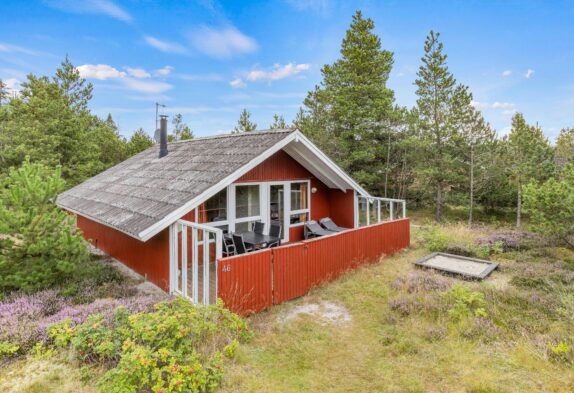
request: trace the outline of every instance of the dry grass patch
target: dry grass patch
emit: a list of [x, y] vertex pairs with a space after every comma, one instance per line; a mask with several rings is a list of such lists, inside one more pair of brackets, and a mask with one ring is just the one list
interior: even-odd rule
[[[223, 392], [376, 392], [516, 392], [538, 390], [550, 392], [571, 391], [574, 387], [574, 370], [570, 364], [553, 361], [548, 355], [545, 344], [539, 345], [546, 338], [559, 339], [573, 333], [567, 324], [557, 319], [553, 308], [544, 303], [537, 305], [530, 291], [516, 288], [507, 282], [513, 271], [494, 272], [493, 277], [506, 276], [505, 285], [462, 281], [462, 286], [470, 288], [467, 294], [481, 293], [485, 300], [485, 315], [455, 321], [449, 311], [455, 305], [447, 294], [457, 280], [413, 267], [412, 263], [427, 253], [423, 230], [414, 229], [412, 249], [349, 273], [334, 282], [324, 285], [305, 297], [274, 308], [251, 319], [256, 334], [253, 342], [241, 348], [237, 362], [229, 367], [224, 383]], [[344, 306], [352, 317], [352, 323], [341, 325], [322, 323], [321, 318], [311, 315], [295, 319], [285, 326], [279, 326], [277, 320], [303, 304], [331, 302]], [[474, 231], [463, 225], [447, 225], [440, 228], [453, 241], [470, 243], [490, 233], [493, 229], [485, 228]]]

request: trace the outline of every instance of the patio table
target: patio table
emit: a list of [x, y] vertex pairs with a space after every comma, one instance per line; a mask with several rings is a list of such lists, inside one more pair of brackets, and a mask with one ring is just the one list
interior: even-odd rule
[[261, 246], [270, 243], [274, 243], [281, 240], [277, 237], [256, 233], [251, 231], [242, 233], [244, 243], [257, 247], [257, 246]]

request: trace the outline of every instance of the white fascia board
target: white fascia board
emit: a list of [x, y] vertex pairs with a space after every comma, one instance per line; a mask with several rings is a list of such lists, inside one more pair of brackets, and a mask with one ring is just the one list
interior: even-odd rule
[[[189, 211], [213, 196], [223, 189], [230, 185], [239, 178], [256, 167], [277, 152], [292, 142], [302, 143], [306, 147], [313, 153], [330, 169], [352, 187], [356, 191], [367, 198], [372, 196], [357, 183], [329, 158], [314, 144], [298, 130], [296, 130], [261, 154], [253, 159], [248, 163], [216, 184], [210, 187], [199, 195], [172, 212], [156, 223], [138, 234], [139, 240], [146, 241], [148, 240], [179, 219]], [[341, 187], [339, 182], [334, 182], [339, 187]]]
[[342, 178], [357, 191], [364, 196], [371, 197], [371, 195], [355, 181], [347, 174], [314, 144], [297, 129], [294, 133], [296, 136], [296, 141], [303, 143], [307, 147], [315, 154], [332, 170], [338, 175]]
[[233, 173], [229, 175], [216, 184], [210, 187], [199, 195], [172, 212], [156, 223], [138, 234], [139, 239], [143, 241], [147, 241], [169, 225], [178, 220], [197, 205], [210, 198], [242, 176], [260, 164], [282, 148], [296, 139], [298, 131], [292, 133], [264, 152], [253, 159], [248, 163]]
[[313, 162], [307, 155], [311, 154], [313, 158], [320, 159], [306, 147], [304, 146], [305, 151], [298, 149], [296, 143], [286, 147], [285, 151], [296, 161], [317, 177], [321, 181], [331, 188], [337, 188], [342, 191], [345, 192], [351, 185], [341, 181], [339, 176], [333, 176], [333, 170], [325, 169], [326, 165], [321, 161], [321, 166], [317, 162]]

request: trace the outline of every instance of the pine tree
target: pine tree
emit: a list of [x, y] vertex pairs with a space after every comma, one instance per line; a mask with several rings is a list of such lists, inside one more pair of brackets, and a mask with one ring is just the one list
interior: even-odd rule
[[283, 116], [281, 115], [274, 114], [273, 117], [273, 122], [270, 126], [269, 128], [272, 129], [284, 129], [288, 128]]
[[32, 163], [26, 158], [20, 168], [12, 168], [0, 188], [0, 294], [10, 291], [20, 290], [30, 292], [59, 284], [73, 276], [79, 263], [87, 260], [88, 254], [83, 238], [75, 226], [72, 217], [55, 205], [56, 196], [65, 188], [65, 182], [60, 176], [61, 172], [60, 168], [53, 170], [39, 163]]
[[132, 156], [141, 152], [153, 146], [154, 142], [152, 138], [147, 134], [143, 128], [138, 128], [140, 129], [136, 130], [129, 140], [127, 146], [128, 156]]
[[421, 176], [427, 177], [436, 190], [436, 209], [435, 218], [437, 222], [442, 220], [445, 188], [455, 180], [456, 172], [452, 170], [456, 165], [454, 156], [456, 136], [456, 131], [453, 127], [451, 103], [456, 82], [454, 76], [449, 72], [446, 62], [447, 56], [443, 52], [443, 45], [439, 40], [440, 34], [431, 31], [426, 39], [424, 47], [424, 54], [421, 65], [417, 74], [418, 78], [415, 82], [417, 88], [416, 93], [418, 97], [417, 104], [423, 140], [426, 146], [428, 162], [422, 162], [422, 171]]
[[0, 106], [2, 106], [4, 101], [4, 100], [8, 98], [8, 94], [7, 87], [6, 83], [1, 79], [0, 80]]
[[565, 128], [561, 130], [561, 131], [556, 141], [556, 161], [558, 166], [561, 170], [568, 164], [574, 165], [574, 128]]
[[250, 112], [245, 109], [244, 108], [240, 115], [237, 125], [234, 129], [233, 133], [246, 132], [251, 132], [256, 130], [257, 128], [257, 124], [251, 122], [250, 117], [251, 116]]
[[172, 121], [174, 134], [169, 136], [173, 138], [169, 141], [176, 141], [193, 139], [194, 135], [191, 129], [187, 124], [183, 122], [183, 118], [181, 114], [177, 114], [173, 117]]
[[2, 120], [2, 133], [0, 137], [0, 146], [2, 146], [2, 156], [0, 160], [0, 172], [7, 173], [7, 168], [20, 165], [27, 155], [32, 162], [41, 162], [51, 167], [61, 165], [63, 177], [70, 187], [123, 159], [123, 140], [115, 127], [91, 114], [88, 105], [92, 97], [92, 86], [83, 79], [67, 57], [57, 69], [54, 77], [29, 75], [23, 84], [19, 97], [12, 99], [7, 106], [8, 110]]
[[552, 149], [547, 139], [544, 135], [540, 127], [528, 125], [521, 113], [516, 113], [512, 119], [512, 128], [508, 138], [508, 158], [509, 162], [508, 169], [515, 183], [517, 192], [516, 212], [516, 224], [517, 228], [521, 228], [522, 208], [522, 196], [523, 186], [532, 180], [543, 181], [550, 177], [553, 173], [554, 166]]
[[465, 172], [468, 173], [469, 215], [468, 222], [472, 226], [476, 191], [477, 185], [477, 180], [482, 174], [477, 172], [486, 166], [485, 156], [492, 148], [496, 137], [495, 133], [490, 126], [484, 119], [479, 111], [474, 108], [472, 104], [472, 95], [467, 86], [462, 85], [458, 85], [453, 93], [452, 102], [452, 107], [453, 123], [461, 142], [459, 155], [468, 168]]
[[386, 166], [388, 133], [392, 132], [391, 128], [393, 113], [394, 93], [386, 86], [393, 63], [393, 53], [382, 49], [381, 40], [373, 31], [375, 27], [372, 19], [364, 18], [361, 11], [357, 11], [354, 16], [341, 45], [341, 58], [331, 65], [325, 65], [321, 70], [323, 79], [319, 86], [309, 93], [304, 103], [307, 119], [302, 130], [330, 156], [355, 178], [373, 192], [380, 192], [383, 186], [383, 174]]

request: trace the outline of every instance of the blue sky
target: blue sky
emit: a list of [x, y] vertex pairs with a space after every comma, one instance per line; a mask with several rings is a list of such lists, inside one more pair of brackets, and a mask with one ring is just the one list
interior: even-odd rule
[[384, 48], [394, 52], [395, 62], [389, 84], [395, 90], [397, 103], [411, 107], [416, 101], [413, 84], [423, 51], [424, 40], [430, 29], [441, 32], [451, 70], [459, 82], [469, 85], [474, 95], [475, 104], [501, 135], [508, 132], [512, 113], [522, 111], [529, 122], [538, 123], [552, 140], [561, 128], [574, 125], [574, 1], [364, 1], [304, 0], [241, 1], [61, 0], [27, 1], [3, 0], [0, 5], [0, 77], [15, 89], [28, 73], [50, 75], [66, 54], [95, 87], [92, 108], [99, 116], [111, 113], [126, 137], [140, 126], [151, 133], [154, 127], [156, 100], [166, 105], [165, 114], [180, 113], [198, 136], [230, 131], [235, 124], [242, 108], [247, 108], [260, 128], [268, 128], [274, 113], [281, 114], [290, 122], [307, 94], [321, 79], [320, 68], [338, 59], [340, 43], [356, 9], [373, 19]]

